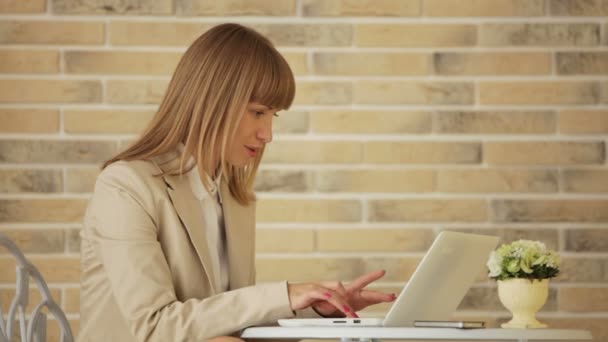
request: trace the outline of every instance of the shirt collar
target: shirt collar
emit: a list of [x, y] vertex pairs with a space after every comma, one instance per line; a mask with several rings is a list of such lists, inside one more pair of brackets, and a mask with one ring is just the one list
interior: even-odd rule
[[[222, 176], [221, 170], [216, 179], [212, 179], [207, 176], [209, 179], [211, 188], [208, 192], [201, 179], [199, 172], [198, 164], [194, 162], [194, 158], [191, 155], [185, 165], [194, 164], [194, 166], [191, 170], [187, 172], [187, 176], [193, 193], [198, 200], [202, 200], [211, 196], [214, 197], [219, 190]], [[184, 146], [181, 142], [178, 146], [179, 152], [183, 154]]]

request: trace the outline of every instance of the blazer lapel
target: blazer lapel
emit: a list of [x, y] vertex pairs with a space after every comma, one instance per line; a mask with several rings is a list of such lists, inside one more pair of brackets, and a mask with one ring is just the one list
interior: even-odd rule
[[229, 263], [230, 289], [235, 289], [250, 285], [250, 280], [252, 269], [249, 265], [255, 264], [255, 204], [244, 206], [235, 201], [230, 192], [227, 182], [222, 181], [220, 187], [220, 193], [224, 216], [224, 223], [226, 235], [227, 252]]
[[206, 273], [213, 293], [218, 293], [216, 286], [216, 270], [213, 269], [212, 261], [206, 240], [204, 223], [201, 211], [200, 203], [193, 193], [188, 180], [187, 175], [165, 175], [163, 178], [168, 186], [167, 190], [175, 209], [187, 232]]

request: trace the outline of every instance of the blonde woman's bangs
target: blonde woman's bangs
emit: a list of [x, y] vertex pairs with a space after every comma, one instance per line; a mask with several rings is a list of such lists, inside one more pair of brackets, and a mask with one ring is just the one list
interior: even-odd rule
[[295, 82], [293, 74], [287, 62], [278, 52], [266, 50], [260, 58], [256, 60], [258, 65], [253, 69], [254, 89], [250, 101], [256, 102], [278, 109], [290, 109], [295, 95]]

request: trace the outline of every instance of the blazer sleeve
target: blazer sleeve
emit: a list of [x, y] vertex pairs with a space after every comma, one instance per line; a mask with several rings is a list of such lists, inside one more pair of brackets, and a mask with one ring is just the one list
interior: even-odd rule
[[154, 197], [144, 182], [130, 167], [123, 165], [110, 165], [99, 177], [86, 216], [86, 226], [95, 241], [95, 251], [109, 281], [112, 292], [121, 313], [136, 341], [204, 341], [210, 338], [233, 333], [249, 326], [274, 322], [278, 319], [295, 316], [290, 308], [286, 281], [250, 286], [201, 299], [190, 299], [183, 302], [178, 301], [172, 283], [171, 273], [157, 238], [156, 212], [148, 212], [143, 208], [151, 208], [158, 199]]

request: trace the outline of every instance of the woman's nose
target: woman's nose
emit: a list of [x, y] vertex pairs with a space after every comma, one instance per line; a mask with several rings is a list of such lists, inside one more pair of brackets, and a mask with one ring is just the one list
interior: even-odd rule
[[272, 140], [272, 125], [270, 124], [263, 127], [261, 127], [257, 132], [257, 137], [265, 143], [270, 143]]

